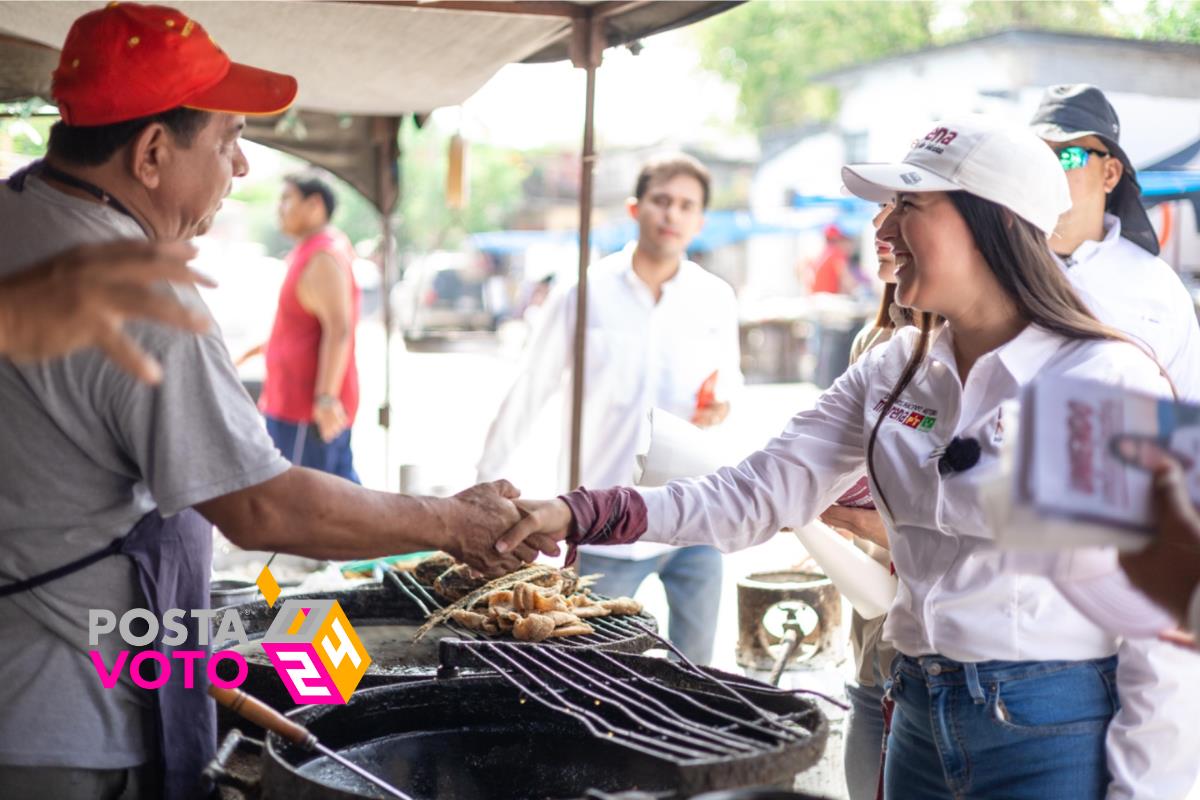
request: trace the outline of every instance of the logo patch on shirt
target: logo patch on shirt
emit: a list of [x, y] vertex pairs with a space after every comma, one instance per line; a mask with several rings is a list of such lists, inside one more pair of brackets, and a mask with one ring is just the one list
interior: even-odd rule
[[[905, 401], [899, 399], [887, 413], [887, 419], [894, 421], [916, 430], [926, 432], [933, 430], [937, 422], [938, 410]], [[886, 400], [882, 399], [874, 406], [874, 411], [881, 412], [886, 404]]]

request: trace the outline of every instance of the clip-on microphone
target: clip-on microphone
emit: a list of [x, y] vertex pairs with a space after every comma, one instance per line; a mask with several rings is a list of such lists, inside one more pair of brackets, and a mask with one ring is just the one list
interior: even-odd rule
[[977, 439], [968, 437], [966, 438], [954, 437], [942, 451], [938, 460], [938, 471], [941, 476], [945, 477], [953, 473], [967, 471], [978, 463], [981, 453], [981, 447]]

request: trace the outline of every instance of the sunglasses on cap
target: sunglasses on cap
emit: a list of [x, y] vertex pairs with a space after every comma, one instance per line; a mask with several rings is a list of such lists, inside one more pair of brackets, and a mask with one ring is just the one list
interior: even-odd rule
[[1088, 163], [1091, 155], [1096, 155], [1100, 157], [1109, 157], [1111, 153], [1101, 150], [1075, 145], [1064, 148], [1057, 153], [1062, 167], [1066, 172], [1085, 167]]

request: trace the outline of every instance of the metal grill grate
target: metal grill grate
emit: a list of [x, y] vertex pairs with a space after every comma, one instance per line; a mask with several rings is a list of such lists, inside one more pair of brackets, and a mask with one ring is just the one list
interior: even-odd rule
[[761, 690], [761, 686], [721, 680], [687, 662], [672, 666], [688, 678], [680, 688], [631, 668], [620, 656], [596, 649], [572, 650], [545, 647], [535, 644], [486, 640], [461, 641], [450, 639], [440, 643], [443, 667], [486, 666], [522, 692], [522, 702], [533, 701], [553, 711], [574, 717], [596, 737], [612, 739], [639, 752], [679, 763], [692, 763], [750, 755], [808, 739], [807, 712], [779, 715], [763, 709], [749, 699], [747, 689]]
[[[639, 652], [656, 645], [646, 637], [656, 638], [654, 617], [644, 614], [619, 617], [597, 617], [586, 619], [587, 623], [594, 629], [594, 633], [560, 638], [541, 643], [563, 647], [588, 647], [626, 650], [630, 652]], [[410, 572], [387, 572], [385, 578], [389, 584], [408, 598], [427, 616], [444, 607]], [[464, 638], [475, 640], [493, 640], [486, 634], [470, 630], [452, 621], [444, 624], [461, 632]]]

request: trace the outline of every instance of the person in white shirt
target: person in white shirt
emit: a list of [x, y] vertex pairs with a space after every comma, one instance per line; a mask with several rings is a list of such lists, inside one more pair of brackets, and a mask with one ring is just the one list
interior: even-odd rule
[[[1131, 784], [1139, 797], [1180, 797], [1176, 773], [1156, 782], [1155, 766], [1179, 754], [1145, 751], [1137, 736], [1140, 725], [1175, 731], [1196, 713], [1181, 692], [1175, 709], [1147, 708], [1145, 674], [1116, 669], [1129, 644], [1085, 616], [1064, 593], [1058, 555], [1026, 556], [1017, 562], [994, 545], [978, 492], [998, 467], [1005, 427], [1001, 412], [1037, 374], [1066, 374], [1168, 394], [1172, 389], [1156, 361], [1124, 335], [1094, 319], [1048, 251], [1046, 241], [1070, 200], [1058, 160], [1027, 130], [1011, 129], [984, 118], [970, 117], [937, 123], [900, 164], [853, 165], [842, 170], [847, 188], [867, 200], [897, 204], [878, 235], [894, 244], [899, 303], [946, 319], [942, 327], [908, 327], [852, 365], [811, 410], [797, 414], [781, 436], [734, 468], [652, 489], [578, 490], [550, 501], [521, 501], [526, 517], [496, 543], [501, 554], [536, 533], [574, 544], [647, 540], [679, 544], [710, 542], [730, 552], [772, 537], [783, 525], [802, 525], [826, 509], [866, 469], [888, 533], [899, 586], [884, 632], [897, 649], [890, 692], [895, 704], [884, 774], [887, 798], [1004, 797], [1022, 799], [1117, 797]], [[1103, 592], [1139, 598], [1118, 570], [1115, 553], [1104, 553], [1112, 567]]]
[[[688, 246], [701, 229], [709, 197], [710, 174], [696, 159], [680, 154], [655, 159], [641, 168], [627, 211], [639, 228], [637, 242], [589, 267], [585, 389], [580, 482], [599, 489], [632, 481], [637, 449], [646, 432], [649, 410], [658, 407], [706, 428], [721, 423], [729, 412], [731, 400], [741, 387], [737, 300], [729, 284], [685, 258]], [[670, 611], [668, 629], [671, 641], [695, 663], [710, 662], [721, 588], [722, 556], [714, 547], [673, 547], [645, 542], [600, 550], [585, 548], [580, 560], [580, 574], [603, 574], [595, 589], [611, 596], [632, 596], [646, 577], [657, 572], [665, 587]], [[477, 475], [508, 475], [520, 446], [539, 423], [539, 415], [556, 392], [564, 397], [564, 419], [569, 425], [569, 383], [578, 285], [571, 283], [552, 292], [526, 350], [525, 362], [489, 430]], [[567, 485], [565, 458], [560, 485]]]
[[1159, 242], [1140, 199], [1140, 189], [1132, 163], [1120, 145], [1120, 120], [1100, 89], [1086, 84], [1054, 85], [1047, 90], [1029, 125], [1056, 152], [1066, 173], [1072, 206], [1060, 219], [1049, 243], [1077, 291], [1099, 319], [1125, 332], [1149, 347], [1174, 380], [1183, 400], [1200, 400], [1200, 331], [1193, 299], [1174, 270], [1158, 256]]
[[[1159, 242], [1142, 203], [1135, 169], [1120, 143], [1121, 124], [1117, 113], [1099, 88], [1084, 83], [1048, 87], [1030, 122], [1031, 129], [1056, 153], [1064, 170], [1071, 195], [1071, 207], [1059, 220], [1049, 245], [1081, 297], [1099, 320], [1129, 335], [1152, 352], [1174, 382], [1180, 400], [1200, 401], [1200, 334], [1194, 302], [1175, 271], [1159, 257]], [[1112, 725], [1108, 736], [1127, 742], [1119, 751], [1125, 762], [1112, 770], [1115, 780], [1109, 794], [1115, 798], [1184, 798], [1200, 773], [1200, 732], [1185, 712], [1194, 693], [1188, 677], [1200, 674], [1200, 656], [1169, 643], [1146, 640], [1130, 642], [1123, 650], [1119, 670], [1125, 674], [1127, 688], [1139, 682], [1137, 708], [1129, 707], [1130, 726]]]

